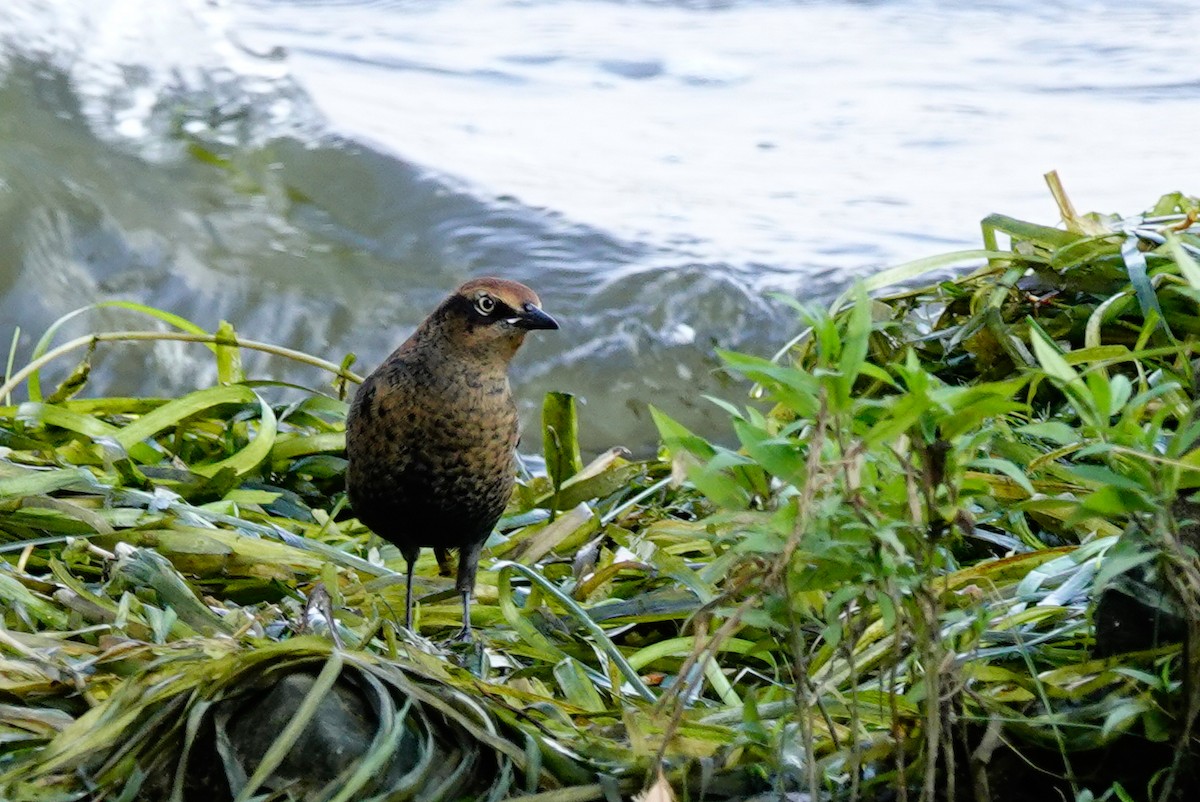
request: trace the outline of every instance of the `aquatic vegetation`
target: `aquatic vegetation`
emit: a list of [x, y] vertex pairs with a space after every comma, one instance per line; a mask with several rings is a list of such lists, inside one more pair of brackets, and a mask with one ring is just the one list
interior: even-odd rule
[[[19, 799], [258, 798], [272, 790], [306, 799], [446, 798], [584, 800], [631, 794], [662, 776], [680, 793], [722, 799], [799, 790], [820, 798], [996, 798], [1102, 795], [1168, 800], [1194, 781], [1200, 576], [1191, 492], [1200, 485], [1193, 356], [1200, 277], [1197, 201], [1173, 194], [1136, 219], [1078, 216], [1059, 190], [1064, 229], [993, 216], [983, 221], [985, 249], [923, 260], [878, 275], [825, 310], [799, 308], [805, 330], [773, 359], [722, 352], [724, 369], [754, 385], [747, 404], [713, 400], [727, 410], [737, 448], [707, 441], [654, 409], [664, 448], [654, 459], [636, 460], [616, 448], [585, 464], [575, 439], [581, 422], [569, 394], [547, 396], [543, 417], [546, 475], [524, 476], [480, 566], [475, 643], [443, 647], [396, 630], [403, 599], [402, 557], [358, 523], [343, 503], [343, 427], [349, 366], [246, 342], [224, 323], [214, 334], [157, 310], [141, 310], [177, 333], [103, 333], [52, 349], [53, 330], [0, 391], [29, 398], [0, 409], [0, 691], [0, 795]], [[164, 335], [211, 347], [221, 384], [174, 399], [80, 399], [91, 349]], [[247, 379], [239, 364], [243, 347], [301, 359], [335, 377], [326, 393]], [[463, 624], [457, 596], [426, 553], [418, 565], [419, 629], [449, 636]], [[974, 260], [974, 272], [890, 294], [883, 288]], [[87, 348], [83, 363], [47, 395], [41, 370]], [[362, 758], [326, 765], [295, 757], [327, 752], [333, 742]], [[1136, 758], [1105, 766], [1097, 751], [1115, 745]], [[1147, 603], [1142, 609], [1097, 603], [1112, 592]]]

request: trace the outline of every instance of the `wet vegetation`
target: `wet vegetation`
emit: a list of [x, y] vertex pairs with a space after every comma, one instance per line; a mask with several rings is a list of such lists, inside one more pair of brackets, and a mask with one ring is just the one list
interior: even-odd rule
[[[804, 330], [772, 359], [723, 352], [724, 369], [745, 382], [745, 404], [723, 401], [737, 448], [710, 442], [653, 409], [664, 447], [654, 459], [636, 461], [618, 448], [585, 464], [578, 450], [573, 398], [551, 394], [544, 407], [545, 474], [524, 476], [481, 565], [473, 644], [439, 644], [461, 626], [459, 600], [427, 551], [419, 564], [417, 625], [428, 640], [398, 630], [403, 559], [356, 521], [344, 501], [343, 419], [356, 376], [342, 364], [243, 340], [225, 323], [215, 333], [157, 310], [124, 305], [171, 330], [97, 333], [57, 346], [51, 329], [19, 368], [13, 347], [0, 402], [0, 797], [16, 799], [498, 799], [526, 795], [557, 801], [626, 798], [644, 787], [656, 799], [1186, 799], [1196, 792], [1200, 646], [1200, 509], [1190, 499], [1200, 482], [1195, 360], [1200, 322], [1200, 204], [1175, 193], [1133, 219], [1077, 214], [1051, 176], [1065, 225], [1054, 228], [994, 215], [983, 221], [983, 249], [927, 259], [878, 274], [827, 309], [796, 308]], [[92, 353], [168, 338], [212, 349], [220, 383], [178, 398], [82, 398]], [[317, 391], [282, 387], [244, 375], [239, 356], [249, 348], [311, 363]], [[916, 287], [928, 271], [983, 263], [971, 273]], [[42, 389], [43, 368], [61, 374], [83, 359], [53, 391]]]

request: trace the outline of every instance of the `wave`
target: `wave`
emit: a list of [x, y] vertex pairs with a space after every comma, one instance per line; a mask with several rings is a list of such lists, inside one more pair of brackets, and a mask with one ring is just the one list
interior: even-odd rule
[[[495, 272], [533, 285], [565, 327], [554, 337], [533, 338], [513, 377], [524, 403], [528, 444], [537, 447], [535, 412], [543, 390], [575, 391], [586, 403], [584, 444], [596, 450], [618, 442], [643, 450], [654, 443], [644, 405], [652, 399], [704, 431], [716, 429], [718, 416], [696, 398], [721, 390], [710, 348], [780, 341], [788, 319], [760, 297], [763, 270], [712, 264], [575, 223], [560, 214], [480, 191], [456, 178], [404, 160], [374, 143], [337, 134], [290, 75], [280, 52], [255, 53], [239, 45], [221, 6], [195, 1], [164, 5], [134, 2], [13, 4], [0, 11], [0, 108], [0, 251], [13, 256], [0, 267], [0, 319], [20, 329], [23, 354], [51, 321], [75, 308], [106, 299], [131, 299], [173, 311], [210, 328], [227, 319], [245, 336], [276, 342], [333, 359], [353, 350], [367, 367], [382, 359], [450, 288], [468, 276]], [[90, 385], [93, 393], [172, 395], [211, 381], [215, 374], [204, 348], [164, 344], [100, 353]], [[321, 380], [298, 368], [247, 357], [253, 376], [311, 385]], [[77, 332], [145, 325], [125, 312], [106, 310], [79, 322]]]

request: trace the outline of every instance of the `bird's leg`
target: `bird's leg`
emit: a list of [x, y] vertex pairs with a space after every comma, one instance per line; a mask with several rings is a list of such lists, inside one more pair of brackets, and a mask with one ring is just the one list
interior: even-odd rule
[[463, 619], [463, 626], [455, 636], [451, 640], [458, 641], [470, 641], [471, 635], [470, 606], [472, 593], [469, 589], [461, 592], [462, 604], [463, 611], [462, 615]]
[[413, 605], [413, 580], [416, 562], [419, 556], [419, 548], [412, 548], [410, 549], [402, 549], [401, 553], [406, 561], [406, 597], [404, 626], [408, 631], [412, 632]]
[[439, 567], [439, 576], [448, 577], [452, 575], [453, 563], [448, 549], [444, 548], [434, 547], [434, 554]]
[[475, 583], [477, 570], [483, 543], [477, 542], [461, 547], [459, 555], [459, 562], [456, 581], [456, 588], [462, 596], [463, 615], [462, 613], [463, 624], [462, 629], [455, 635], [454, 640], [469, 640], [471, 636], [470, 608], [471, 598]]
[[404, 623], [405, 629], [412, 631], [412, 598], [413, 580], [415, 565], [415, 561], [408, 561], [406, 568], [406, 594], [405, 617]]

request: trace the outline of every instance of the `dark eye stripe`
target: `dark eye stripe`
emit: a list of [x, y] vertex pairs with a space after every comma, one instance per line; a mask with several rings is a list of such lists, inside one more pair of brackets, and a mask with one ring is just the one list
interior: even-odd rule
[[490, 312], [484, 312], [478, 299], [469, 306], [471, 315], [483, 323], [491, 323], [514, 317], [518, 313], [510, 306], [504, 302], [489, 296], [490, 299], [494, 305]]

